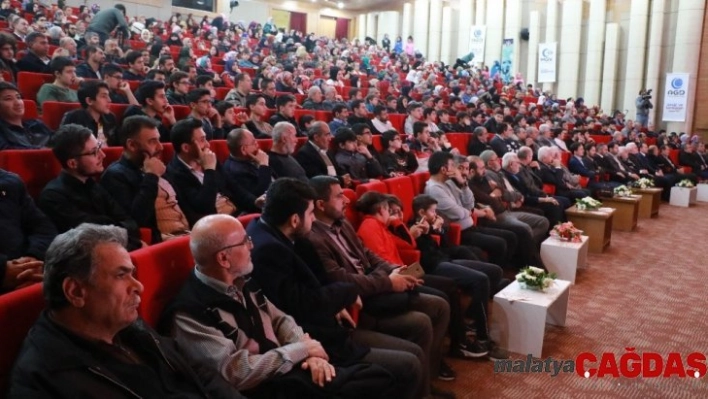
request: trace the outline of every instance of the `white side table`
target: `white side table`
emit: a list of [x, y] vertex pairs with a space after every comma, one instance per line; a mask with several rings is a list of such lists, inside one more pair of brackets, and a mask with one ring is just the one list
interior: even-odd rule
[[685, 207], [689, 207], [691, 205], [696, 203], [697, 197], [697, 191], [698, 191], [696, 187], [691, 188], [687, 188], [675, 186], [671, 188], [670, 205]]
[[524, 289], [515, 281], [494, 296], [490, 327], [490, 336], [499, 346], [512, 352], [524, 355], [530, 354], [541, 359], [546, 322], [560, 327], [565, 325], [569, 294], [570, 282], [556, 279], [554, 284], [543, 292]]
[[587, 266], [587, 260], [588, 245], [589, 236], [581, 236], [582, 241], [577, 243], [559, 240], [553, 237], [549, 237], [542, 243], [540, 252], [541, 258], [547, 270], [556, 273], [558, 279], [569, 281], [573, 284], [575, 283], [577, 268]]
[[697, 187], [697, 201], [704, 202], [708, 202], [708, 184], [702, 183], [704, 184], [699, 184], [695, 187]]

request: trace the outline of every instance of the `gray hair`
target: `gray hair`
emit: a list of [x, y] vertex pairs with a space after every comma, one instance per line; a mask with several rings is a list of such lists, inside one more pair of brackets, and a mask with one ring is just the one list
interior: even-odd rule
[[57, 26], [53, 26], [47, 30], [47, 35], [51, 38], [55, 40], [59, 38], [63, 32], [61, 27]]
[[512, 162], [517, 161], [519, 161], [519, 156], [515, 153], [510, 152], [503, 155], [502, 160], [502, 166], [505, 170], [506, 169], [510, 166]]
[[100, 244], [113, 243], [126, 247], [128, 242], [127, 231], [123, 228], [115, 226], [104, 226], [95, 224], [83, 223], [77, 227], [57, 236], [47, 250], [44, 266], [44, 296], [49, 309], [59, 309], [69, 305], [63, 290], [63, 283], [66, 278], [74, 278], [85, 281], [91, 277], [95, 269], [94, 249]]
[[478, 126], [473, 130], [473, 134], [478, 137], [483, 135], [487, 132], [486, 128], [482, 126]]
[[240, 146], [244, 136], [245, 136], [246, 132], [251, 132], [245, 128], [237, 128], [229, 132], [226, 138], [228, 150], [233, 155], [235, 154]]
[[543, 134], [544, 133], [548, 131], [550, 131], [550, 126], [546, 125], [547, 124], [542, 124], [539, 128], [539, 133]]
[[628, 151], [630, 151], [634, 150], [638, 148], [635, 142], [630, 142], [625, 145], [627, 146], [625, 146]]
[[533, 156], [533, 150], [529, 147], [525, 146], [522, 146], [517, 152], [517, 157], [524, 160], [529, 159]]
[[492, 150], [484, 150], [479, 156], [485, 163], [485, 164], [490, 160], [491, 160], [493, 156], [496, 156], [496, 153]]
[[321, 90], [320, 88], [316, 86], [313, 86], [308, 89], [308, 98], [311, 98], [315, 93], [320, 92], [321, 94]]
[[67, 44], [71, 42], [73, 42], [75, 45], [75, 40], [72, 38], [67, 36], [60, 39], [59, 44], [60, 47], [64, 47]]
[[226, 215], [217, 214], [205, 216], [195, 224], [193, 231], [196, 227], [200, 232], [200, 234], [192, 234], [190, 237], [190, 250], [197, 266], [201, 266], [210, 264], [217, 251], [225, 246], [226, 238], [218, 229], [198, 229], [199, 225], [209, 224], [216, 220], [224, 217]]
[[86, 40], [87, 44], [94, 36], [97, 37], [99, 36], [98, 33], [89, 31], [84, 34], [84, 39]]
[[309, 129], [308, 134], [308, 139], [313, 139], [315, 135], [322, 134], [324, 131], [324, 127], [327, 126], [327, 123], [323, 121], [316, 121], [314, 122], [313, 122]]
[[552, 156], [552, 151], [553, 151], [552, 147], [544, 147], [546, 146], [539, 148], [538, 153], [538, 160], [542, 162], [547, 156]]
[[274, 125], [271, 133], [273, 142], [274, 144], [280, 142], [284, 134], [291, 129], [296, 130], [295, 126], [288, 122], [281, 121]]

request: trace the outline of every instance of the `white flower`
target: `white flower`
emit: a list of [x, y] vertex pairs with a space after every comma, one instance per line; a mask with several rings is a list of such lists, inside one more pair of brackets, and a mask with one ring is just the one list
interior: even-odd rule
[[532, 274], [543, 274], [545, 271], [542, 269], [537, 267], [531, 266], [529, 266], [528, 269], [534, 273]]
[[545, 278], [543, 281], [543, 287], [546, 288], [550, 287], [553, 284], [554, 280], [555, 279], [549, 278]]
[[515, 276], [516, 281], [521, 282], [523, 282], [525, 274], [526, 273], [520, 273]]

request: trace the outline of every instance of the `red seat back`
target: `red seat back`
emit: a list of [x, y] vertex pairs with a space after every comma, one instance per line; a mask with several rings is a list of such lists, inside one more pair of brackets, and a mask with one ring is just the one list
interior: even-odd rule
[[383, 146], [382, 148], [381, 136], [379, 135], [373, 135], [372, 138], [372, 144], [376, 150], [380, 152], [384, 151]]
[[189, 106], [179, 105], [173, 105], [175, 115], [175, 119], [178, 121], [182, 120], [188, 117], [191, 112], [191, 108]]
[[23, 117], [23, 121], [25, 121], [31, 119], [38, 119], [39, 117], [37, 105], [35, 101], [31, 100], [23, 99], [23, 102], [25, 107], [25, 111]]
[[230, 88], [226, 87], [219, 87], [215, 88], [216, 95], [216, 99], [219, 100], [224, 100], [226, 96], [230, 90]]
[[365, 193], [369, 191], [374, 191], [386, 194], [388, 193], [388, 189], [386, 185], [383, 181], [377, 181], [361, 184], [356, 187], [356, 193], [357, 197], [361, 197]]
[[315, 119], [318, 121], [323, 121], [328, 123], [332, 121], [333, 119], [333, 115], [331, 111], [316, 111], [315, 114]]
[[123, 115], [128, 107], [131, 105], [127, 104], [117, 104], [111, 103], [110, 105], [109, 103], [109, 108], [110, 112], [114, 114], [119, 125], [120, 125], [121, 121], [122, 121]]
[[174, 149], [172, 144], [170, 143], [162, 143], [163, 147], [163, 150], [161, 156], [161, 160], [166, 164], [171, 161], [174, 155]]
[[467, 133], [448, 133], [444, 135], [450, 142], [453, 147], [458, 149], [462, 155], [467, 155], [467, 150], [469, 141], [472, 135]]
[[188, 277], [194, 266], [194, 262], [189, 247], [189, 236], [183, 236], [131, 252], [130, 256], [136, 268], [136, 275], [138, 279], [144, 286], [144, 290], [141, 296], [141, 301], [139, 312], [142, 318], [151, 326], [155, 327], [165, 306], [176, 296]]
[[414, 191], [416, 194], [422, 194], [424, 191], [426, 183], [430, 177], [430, 173], [427, 171], [423, 172], [412, 173], [409, 177], [413, 184]]
[[114, 162], [120, 159], [122, 155], [123, 151], [123, 147], [117, 146], [113, 146], [111, 147], [103, 147], [102, 150], [104, 152], [105, 156], [103, 163], [106, 168]]
[[0, 351], [0, 392], [7, 392], [9, 376], [13, 365], [20, 350], [23, 340], [45, 306], [45, 302], [43, 297], [42, 284], [38, 283], [27, 287], [10, 292], [0, 296], [0, 339], [1, 346]]
[[50, 129], [55, 130], [59, 128], [62, 119], [66, 113], [72, 110], [81, 108], [80, 103], [68, 103], [51, 101], [47, 101], [42, 104], [42, 118], [44, 122]]
[[46, 184], [57, 176], [61, 170], [61, 166], [54, 156], [50, 149], [39, 149], [35, 150], [8, 150], [0, 151], [0, 168], [10, 171], [19, 175], [27, 187], [28, 192], [33, 198], [37, 198]]
[[43, 84], [48, 83], [52, 83], [54, 79], [53, 75], [40, 73], [26, 72], [19, 72], [17, 75], [17, 87], [23, 99], [26, 99], [36, 101], [36, 95]]
[[211, 150], [217, 155], [217, 160], [221, 163], [225, 162], [229, 155], [229, 151], [226, 140], [211, 140], [209, 143]]
[[351, 189], [343, 189], [344, 194], [349, 201], [344, 211], [346, 219], [353, 225], [355, 229], [358, 229], [360, 222], [360, 218], [358, 213], [355, 208], [355, 204], [357, 200], [357, 194]]
[[250, 223], [260, 217], [260, 213], [252, 213], [254, 214], [250, 214], [239, 216], [238, 219], [242, 224], [245, 230], [246, 227], [247, 228]]
[[403, 206], [403, 221], [405, 222], [409, 221], [413, 214], [412, 209], [412, 201], [416, 194], [414, 188], [412, 181], [408, 176], [402, 176], [400, 177], [390, 178], [385, 180], [386, 185], [389, 193], [399, 198]]

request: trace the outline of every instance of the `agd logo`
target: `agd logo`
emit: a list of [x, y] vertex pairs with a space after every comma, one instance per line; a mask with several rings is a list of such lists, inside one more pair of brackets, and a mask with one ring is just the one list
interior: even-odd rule
[[549, 62], [553, 60], [554, 51], [550, 48], [544, 48], [541, 53], [541, 61], [544, 62]]
[[670, 96], [684, 96], [687, 92], [682, 88], [684, 84], [683, 80], [677, 77], [673, 79], [672, 80], [670, 84], [671, 84], [672, 90], [668, 90], [667, 94]]
[[483, 39], [483, 31], [480, 29], [475, 29], [473, 32], [473, 36], [471, 39], [472, 42], [478, 43], [482, 43]]

